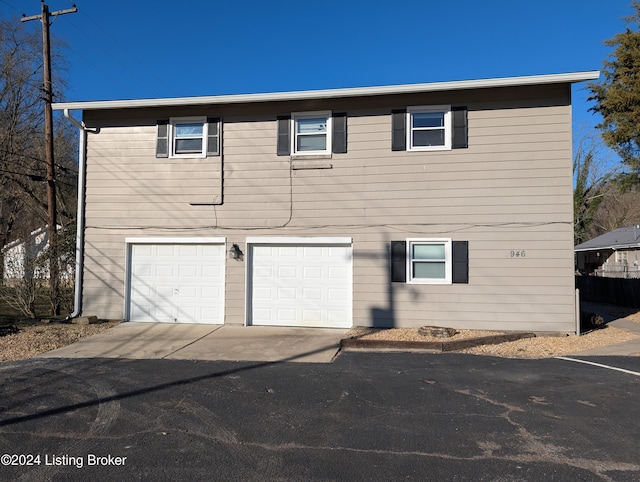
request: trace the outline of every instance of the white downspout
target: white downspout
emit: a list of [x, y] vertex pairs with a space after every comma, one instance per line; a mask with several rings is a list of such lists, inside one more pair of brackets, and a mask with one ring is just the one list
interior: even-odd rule
[[71, 116], [68, 109], [64, 109], [64, 116], [76, 126], [79, 130], [78, 180], [77, 203], [77, 212], [76, 216], [77, 220], [76, 245], [75, 283], [74, 302], [74, 311], [67, 316], [66, 321], [77, 317], [81, 314], [84, 253], [84, 246], [85, 198], [86, 166], [86, 141], [88, 132], [95, 133], [99, 133], [99, 128], [93, 129], [87, 128], [84, 124], [79, 122]]

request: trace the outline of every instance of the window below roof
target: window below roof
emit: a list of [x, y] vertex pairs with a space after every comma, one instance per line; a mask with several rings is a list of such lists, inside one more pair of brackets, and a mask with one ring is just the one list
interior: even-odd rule
[[451, 110], [451, 106], [422, 106], [420, 107], [411, 107], [407, 109], [407, 145], [409, 151], [442, 150], [451, 150], [452, 131]]
[[171, 118], [170, 120], [171, 157], [206, 157], [205, 146], [205, 140], [207, 137], [207, 123], [205, 117], [193, 117], [189, 118]]
[[212, 156], [220, 156], [220, 144], [221, 122], [220, 118], [208, 118], [203, 116], [174, 118], [157, 121], [156, 158], [204, 158]]
[[331, 111], [324, 111], [321, 112], [294, 113], [292, 116], [293, 120], [292, 125], [293, 129], [292, 142], [292, 154], [305, 155], [331, 154], [332, 139], [331, 120]]

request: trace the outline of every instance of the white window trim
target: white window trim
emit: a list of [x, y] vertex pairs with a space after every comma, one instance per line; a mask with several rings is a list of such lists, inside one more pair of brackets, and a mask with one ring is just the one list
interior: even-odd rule
[[[453, 120], [450, 105], [437, 105], [433, 106], [415, 106], [407, 108], [406, 128], [407, 134], [407, 151], [431, 151], [452, 150], [452, 144], [453, 128], [452, 124]], [[413, 113], [429, 113], [431, 112], [444, 112], [444, 145], [440, 146], [413, 146]]]
[[[407, 284], [452, 284], [453, 261], [452, 256], [452, 238], [406, 238], [406, 262]], [[415, 244], [444, 244], [445, 248], [445, 278], [414, 278], [413, 273], [412, 246]]]
[[[170, 158], [206, 158], [206, 154], [208, 134], [208, 127], [207, 118], [203, 116], [199, 116], [197, 117], [184, 117], [170, 118], [169, 127]], [[184, 123], [202, 123], [203, 127], [202, 148], [200, 153], [189, 153], [181, 154], [175, 152], [175, 128], [176, 124], [181, 124]]]
[[[302, 112], [292, 113], [291, 132], [291, 154], [294, 156], [299, 157], [325, 155], [331, 155], [332, 151], [332, 111], [312, 111], [310, 112]], [[324, 150], [310, 151], [299, 151], [296, 149], [297, 143], [297, 119], [312, 118], [315, 117], [327, 117], [326, 140], [326, 147]]]
[[623, 263], [628, 262], [628, 251], [624, 251], [616, 250], [615, 253], [615, 262], [618, 263]]

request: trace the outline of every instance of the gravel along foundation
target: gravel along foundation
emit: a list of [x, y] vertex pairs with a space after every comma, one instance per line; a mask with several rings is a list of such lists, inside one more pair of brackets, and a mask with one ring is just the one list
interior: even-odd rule
[[[497, 356], [515, 358], [542, 358], [567, 355], [582, 351], [618, 343], [638, 338], [638, 335], [610, 326], [578, 336], [539, 336], [523, 338], [513, 341], [495, 342], [495, 338], [506, 334], [502, 331], [457, 330], [455, 335], [445, 339], [426, 336], [419, 333], [419, 329], [382, 329], [354, 328], [345, 335], [345, 340], [352, 339], [390, 341], [403, 345], [409, 349], [414, 342], [433, 342], [446, 343], [481, 338], [494, 339], [494, 344], [484, 344], [470, 348], [454, 349], [459, 353]], [[18, 331], [11, 329], [4, 330], [0, 339], [0, 362], [27, 359], [48, 351], [71, 344], [82, 338], [100, 333], [120, 323], [120, 321], [105, 321], [100, 323], [84, 325], [53, 322], [18, 325]], [[624, 319], [640, 323], [640, 313], [619, 313]]]
[[[513, 358], [544, 358], [565, 355], [635, 339], [638, 335], [613, 327], [607, 327], [589, 332], [578, 337], [574, 335], [562, 336], [524, 336], [518, 340], [499, 342], [499, 337], [506, 334], [502, 331], [457, 330], [456, 334], [443, 342], [443, 338], [429, 337], [420, 334], [417, 329], [383, 329], [379, 330], [364, 328], [356, 328], [349, 331], [346, 338], [376, 341], [382, 342], [369, 344], [372, 349], [380, 348], [384, 346], [383, 342], [388, 341], [387, 348], [396, 349], [400, 346], [394, 342], [404, 342], [408, 348], [417, 349], [420, 343], [451, 343], [457, 341], [485, 338], [491, 340], [491, 343], [484, 343], [474, 347], [451, 350], [444, 349], [439, 351], [454, 351], [458, 353], [498, 356]], [[362, 349], [367, 344], [361, 344]], [[640, 317], [635, 321], [640, 321]]]
[[36, 323], [17, 327], [19, 331], [0, 337], [0, 362], [22, 360], [71, 344], [82, 338], [100, 333], [116, 325], [120, 321], [106, 321], [101, 323], [84, 325], [52, 322], [48, 323]]

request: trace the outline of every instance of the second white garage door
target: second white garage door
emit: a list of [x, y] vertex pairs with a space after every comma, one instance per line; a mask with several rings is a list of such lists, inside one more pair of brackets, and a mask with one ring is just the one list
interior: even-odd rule
[[223, 243], [181, 242], [160, 242], [154, 238], [145, 242], [135, 241], [128, 243], [130, 260], [128, 320], [135, 321], [167, 322], [178, 323], [203, 323], [220, 324], [224, 322], [225, 248]]
[[348, 328], [352, 326], [352, 248], [350, 243], [316, 244], [272, 243], [263, 242], [250, 245], [249, 294], [249, 323], [255, 325], [268, 325], [337, 328]]

